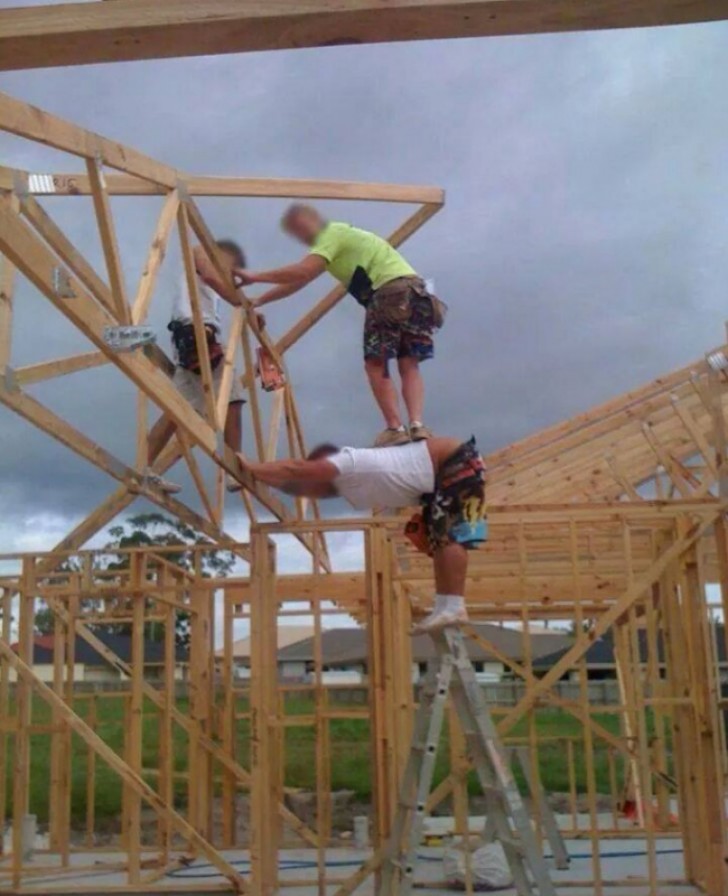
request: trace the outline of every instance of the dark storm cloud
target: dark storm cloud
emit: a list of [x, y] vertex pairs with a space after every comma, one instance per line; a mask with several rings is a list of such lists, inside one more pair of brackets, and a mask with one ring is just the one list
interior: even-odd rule
[[[429, 422], [440, 431], [478, 433], [486, 449], [495, 448], [692, 359], [722, 339], [725, 302], [728, 174], [727, 24], [683, 28], [335, 49], [141, 63], [2, 75], [0, 88], [191, 172], [197, 173], [315, 177], [438, 184], [447, 189], [447, 207], [407, 245], [406, 254], [451, 305], [451, 316], [438, 341], [438, 358], [426, 366]], [[360, 371], [360, 308], [347, 299], [291, 352], [290, 362], [309, 439], [324, 437], [366, 444], [380, 424]], [[76, 517], [105, 495], [111, 484], [7, 411], [0, 411], [3, 443], [0, 466], [5, 513], [21, 520], [40, 513]], [[106, 370], [37, 388], [37, 393], [129, 462], [133, 456], [134, 395], [114, 370]], [[240, 237], [255, 268], [294, 260], [299, 252], [276, 229], [282, 202], [209, 200], [202, 206], [214, 231]], [[88, 348], [55, 312], [25, 287], [20, 290], [16, 365]], [[135, 286], [158, 202], [116, 201], [129, 285]], [[39, 170], [69, 168], [69, 162], [43, 148], [0, 137], [2, 163]], [[83, 199], [48, 204], [98, 264], [99, 248]], [[408, 209], [331, 203], [326, 210], [383, 232], [397, 225]], [[279, 334], [321, 293], [312, 290], [269, 311], [270, 330]], [[163, 333], [179, 255], [169, 255], [151, 320]]]

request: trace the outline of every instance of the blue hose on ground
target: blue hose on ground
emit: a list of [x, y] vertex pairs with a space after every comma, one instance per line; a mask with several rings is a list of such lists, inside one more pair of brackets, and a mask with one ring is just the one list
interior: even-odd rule
[[[215, 868], [209, 862], [178, 869], [170, 872], [165, 876], [174, 878], [195, 879], [217, 878], [222, 876], [219, 871], [196, 873], [206, 868]], [[318, 863], [314, 861], [294, 860], [282, 860], [279, 864], [279, 871], [314, 870], [318, 867]], [[598, 854], [601, 859], [638, 857], [648, 855], [647, 849], [637, 851], [619, 851], [602, 853]], [[331, 868], [357, 867], [362, 864], [362, 860], [330, 860], [324, 863], [324, 867]], [[250, 861], [246, 859], [229, 861], [229, 864], [241, 870], [246, 870], [250, 865]], [[578, 853], [569, 855], [569, 860], [592, 860], [592, 853]], [[666, 855], [683, 854], [683, 849], [664, 849], [655, 851], [655, 855]], [[442, 857], [429, 855], [418, 855], [418, 861], [440, 862]], [[546, 853], [545, 858], [549, 859], [554, 857]]]

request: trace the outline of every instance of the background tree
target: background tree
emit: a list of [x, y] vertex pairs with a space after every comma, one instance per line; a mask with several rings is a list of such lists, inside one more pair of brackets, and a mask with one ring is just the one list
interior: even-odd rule
[[[98, 568], [108, 571], [129, 569], [130, 556], [124, 549], [157, 546], [175, 549], [164, 551], [163, 556], [170, 563], [190, 571], [194, 568], [194, 552], [190, 549], [201, 544], [210, 548], [200, 553], [200, 572], [205, 577], [226, 577], [235, 565], [235, 558], [231, 552], [216, 549], [212, 541], [186, 524], [159, 513], [154, 512], [130, 517], [108, 530], [109, 540], [102, 549], [103, 553], [98, 562]], [[48, 607], [42, 606], [37, 612], [35, 618], [35, 630], [40, 634], [52, 634], [54, 630], [54, 615]], [[189, 647], [189, 614], [179, 611], [175, 615], [176, 640], [179, 647]], [[129, 634], [131, 629], [127, 622], [116, 624], [104, 624], [103, 631], [118, 634]], [[163, 635], [163, 627], [150, 622], [144, 636], [150, 640], [160, 640]], [[129, 599], [110, 597], [104, 599], [107, 608], [115, 602], [120, 611], [127, 615]], [[79, 569], [79, 565], [70, 560], [65, 569]]]

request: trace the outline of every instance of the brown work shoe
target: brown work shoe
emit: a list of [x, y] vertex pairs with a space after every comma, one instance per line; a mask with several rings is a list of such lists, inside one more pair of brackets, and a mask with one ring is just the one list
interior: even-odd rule
[[380, 433], [375, 440], [373, 447], [391, 447], [405, 444], [411, 441], [409, 433], [405, 430], [387, 428]]
[[420, 441], [432, 438], [433, 434], [427, 427], [422, 424], [415, 424], [410, 427], [409, 433], [411, 441]]

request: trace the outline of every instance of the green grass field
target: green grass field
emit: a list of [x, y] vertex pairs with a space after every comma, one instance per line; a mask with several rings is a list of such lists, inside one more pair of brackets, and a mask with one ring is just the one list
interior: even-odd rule
[[[567, 740], [572, 739], [577, 792], [586, 791], [586, 776], [581, 724], [569, 714], [558, 710], [544, 709], [535, 712], [535, 724], [539, 739], [540, 772], [546, 792], [565, 792], [570, 789]], [[338, 719], [330, 721], [332, 790], [353, 790], [359, 800], [367, 800], [371, 793], [369, 726], [367, 719]], [[285, 784], [307, 790], [315, 788], [315, 730], [309, 724], [285, 728]], [[48, 819], [51, 757], [51, 738], [46, 734], [31, 734], [31, 776], [30, 809], [43, 825]], [[123, 753], [125, 726], [122, 698], [100, 694], [95, 698], [96, 718], [93, 727], [97, 734], [118, 753]], [[95, 772], [95, 818], [99, 827], [119, 817], [121, 809], [121, 786], [118, 776], [97, 758]], [[89, 750], [81, 738], [73, 735], [72, 788], [72, 814], [75, 825], [82, 824], [86, 812]], [[158, 767], [160, 727], [156, 709], [150, 702], [145, 708], [143, 727], [143, 767], [150, 772]], [[610, 793], [610, 767], [608, 746], [598, 739], [595, 743], [595, 766], [596, 788], [599, 793]], [[174, 766], [176, 772], [186, 772], [188, 764], [188, 735], [176, 724], [174, 730]], [[249, 755], [249, 722], [240, 718], [237, 722], [237, 759], [247, 768]], [[313, 703], [304, 696], [297, 695], [286, 700], [286, 712], [291, 715], [313, 713]], [[8, 737], [6, 772], [8, 783], [6, 805], [9, 812], [12, 804], [12, 737]], [[51, 722], [50, 712], [44, 704], [34, 700], [33, 725], [47, 725]], [[595, 721], [615, 734], [619, 733], [619, 722], [612, 714], [594, 714]], [[440, 781], [448, 771], [447, 750], [440, 749], [435, 780]], [[524, 718], [508, 737], [522, 739], [528, 735], [529, 721]], [[74, 709], [84, 718], [88, 718], [90, 703], [89, 698], [77, 698]], [[178, 806], [185, 803], [185, 781], [179, 778], [175, 787]], [[621, 786], [623, 763], [617, 756], [613, 767], [617, 782]], [[183, 713], [188, 711], [187, 700], [179, 700], [177, 706]], [[157, 778], [149, 772], [146, 779], [154, 787]], [[237, 712], [244, 714], [247, 707], [241, 699]], [[470, 787], [477, 793], [477, 786], [473, 780]]]

